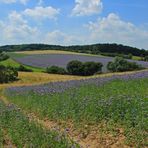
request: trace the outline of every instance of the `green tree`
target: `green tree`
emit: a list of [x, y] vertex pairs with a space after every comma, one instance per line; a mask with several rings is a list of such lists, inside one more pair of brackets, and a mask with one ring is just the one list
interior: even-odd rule
[[142, 66], [137, 64], [138, 63], [132, 62], [130, 62], [121, 57], [116, 57], [113, 62], [109, 62], [107, 65], [107, 69], [110, 71], [115, 72], [120, 72], [129, 71], [142, 69]]
[[69, 74], [76, 75], [83, 75], [83, 63], [79, 61], [75, 60], [70, 62], [67, 64], [67, 70]]
[[0, 65], [0, 83], [8, 83], [8, 82], [17, 80], [18, 74], [17, 70], [11, 67], [6, 67], [2, 65]]
[[103, 64], [102, 66], [102, 63], [96, 62], [98, 63], [94, 62], [85, 62], [83, 65], [83, 72], [84, 74], [83, 75], [87, 76], [92, 75], [98, 72], [101, 72]]

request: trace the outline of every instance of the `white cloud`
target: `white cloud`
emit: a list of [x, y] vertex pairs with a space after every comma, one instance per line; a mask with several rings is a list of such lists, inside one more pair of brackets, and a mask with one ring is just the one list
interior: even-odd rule
[[60, 12], [60, 10], [58, 9], [56, 9], [50, 6], [46, 7], [38, 6], [33, 9], [27, 9], [23, 11], [23, 14], [27, 16], [31, 17], [37, 20], [42, 19], [56, 19], [56, 17]]
[[23, 42], [23, 43], [33, 41], [37, 35], [38, 33], [38, 31], [36, 27], [30, 27], [27, 22], [27, 21], [22, 18], [22, 16], [15, 11], [14, 11], [10, 14], [9, 15], [7, 21], [1, 21], [0, 24], [1, 29], [0, 31], [1, 35], [1, 39], [0, 43], [3, 44], [7, 41], [8, 44], [20, 43]]
[[[148, 49], [148, 43], [147, 45], [148, 37], [148, 30], [139, 27], [130, 22], [123, 21], [119, 16], [113, 13], [110, 14], [106, 17], [100, 18], [96, 21], [94, 22], [90, 22], [84, 26], [86, 27], [84, 28], [78, 28], [81, 29], [85, 29], [81, 32], [82, 31], [77, 31], [75, 34], [70, 32], [69, 33], [63, 32], [59, 30], [54, 30], [49, 32], [48, 30], [39, 30], [41, 29], [36, 27], [30, 26], [34, 24], [29, 23], [21, 13], [20, 14], [15, 11], [11, 12], [6, 19], [4, 21], [0, 20], [0, 31], [1, 37], [0, 44], [9, 44], [30, 43], [37, 43], [58, 44], [65, 45], [80, 44], [101, 43], [107, 43], [105, 42], [114, 43], [119, 43], [136, 47]], [[42, 18], [49, 18], [46, 15]]]
[[43, 41], [42, 42], [49, 44], [57, 44], [64, 45], [77, 44], [81, 42], [82, 40], [81, 41], [80, 37], [74, 35], [70, 35], [59, 30], [53, 30], [55, 31], [49, 32], [47, 33]]
[[29, 0], [0, 0], [0, 2], [8, 4], [19, 2], [25, 5], [26, 5]]
[[72, 11], [72, 15], [79, 16], [85, 16], [85, 15], [87, 16], [100, 13], [102, 11], [103, 7], [103, 2], [102, 4], [101, 0], [75, 0], [76, 5], [75, 6]]
[[117, 15], [113, 13], [111, 13], [106, 17], [98, 19], [96, 22], [91, 22], [86, 26], [89, 28], [90, 34], [90, 39], [88, 39], [92, 42], [98, 42], [96, 43], [104, 42], [119, 43], [134, 46], [141, 48], [148, 48], [148, 43], [147, 45], [148, 37], [148, 31], [142, 29], [129, 22], [124, 21]]

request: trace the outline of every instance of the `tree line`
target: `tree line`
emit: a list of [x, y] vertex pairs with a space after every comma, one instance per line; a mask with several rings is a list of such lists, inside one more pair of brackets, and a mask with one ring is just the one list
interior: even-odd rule
[[128, 55], [130, 54], [134, 56], [138, 56], [143, 57], [148, 56], [148, 50], [143, 49], [139, 49], [135, 47], [126, 46], [119, 44], [98, 44], [86, 45], [82, 45], [64, 46], [56, 45], [38, 44], [24, 44], [20, 45], [10, 45], [2, 46], [0, 47], [0, 51], [10, 51], [8, 52], [17, 51], [25, 51], [42, 50], [60, 50], [71, 51], [83, 53], [98, 54], [103, 54], [108, 53], [108, 55], [112, 55], [112, 53], [117, 54], [115, 55], [120, 54]]

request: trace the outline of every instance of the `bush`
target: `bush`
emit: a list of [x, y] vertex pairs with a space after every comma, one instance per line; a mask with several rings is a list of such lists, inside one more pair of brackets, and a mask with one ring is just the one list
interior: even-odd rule
[[142, 69], [141, 65], [136, 64], [138, 63], [133, 62], [129, 62], [126, 60], [120, 57], [116, 57], [113, 62], [109, 62], [107, 65], [107, 69], [110, 71], [115, 72], [120, 72], [129, 71], [138, 70]]
[[10, 57], [8, 55], [2, 52], [0, 52], [0, 61], [3, 61], [8, 59]]
[[76, 75], [87, 76], [92, 75], [98, 72], [102, 72], [101, 71], [103, 65], [101, 63], [91, 62], [87, 62], [83, 63], [79, 61], [72, 61], [68, 63], [67, 66], [67, 70], [69, 74]]
[[75, 60], [74, 61], [70, 61], [67, 65], [67, 70], [69, 74], [76, 75], [83, 75], [84, 71], [83, 73], [83, 63], [79, 61]]
[[0, 65], [0, 83], [8, 83], [8, 82], [17, 80], [18, 74], [17, 70], [11, 67], [6, 67], [2, 65]]
[[90, 62], [85, 62], [83, 65], [83, 75], [87, 76], [92, 75], [96, 73], [101, 73], [102, 67], [103, 66], [102, 63]]
[[143, 60], [148, 62], [148, 56], [145, 56], [144, 58], [145, 59]]
[[28, 72], [32, 72], [32, 70], [28, 68], [24, 67], [26, 66], [21, 65], [16, 69], [19, 71]]
[[46, 71], [47, 73], [58, 74], [67, 74], [66, 70], [64, 68], [56, 66], [50, 66], [52, 67], [47, 67]]

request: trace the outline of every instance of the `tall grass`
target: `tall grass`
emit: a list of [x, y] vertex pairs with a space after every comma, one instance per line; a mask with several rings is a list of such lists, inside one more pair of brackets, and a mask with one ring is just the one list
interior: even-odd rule
[[1, 101], [0, 104], [0, 146], [3, 147], [4, 145], [4, 136], [5, 136], [2, 130], [2, 129], [6, 131], [5, 132], [10, 139], [9, 139], [12, 143], [14, 145], [17, 147], [33, 147], [38, 148], [42, 147], [44, 148], [48, 147], [55, 148], [65, 148], [73, 146], [77, 147], [79, 147], [69, 140], [66, 139], [66, 136], [57, 134], [57, 131], [52, 131], [52, 132], [46, 129], [45, 129], [40, 125], [32, 121], [29, 121], [29, 118], [27, 117], [23, 114], [13, 105], [5, 106]]
[[71, 120], [75, 123], [80, 125], [85, 124], [89, 125], [90, 124], [97, 125], [103, 121], [107, 124], [108, 123], [112, 123], [112, 125], [124, 128], [124, 132], [129, 142], [133, 144], [142, 146], [147, 144], [146, 139], [148, 123], [148, 117], [147, 119], [148, 109], [148, 79], [143, 79], [126, 81], [116, 80], [104, 85], [100, 87], [93, 85], [86, 85], [79, 88], [71, 89], [63, 93], [47, 95], [42, 94], [42, 95], [37, 94], [32, 92], [21, 94], [10, 94], [7, 91], [7, 95], [10, 101], [15, 103], [25, 110], [29, 112], [33, 112], [37, 114], [41, 117], [47, 117], [53, 120], [62, 120], [66, 121]]

